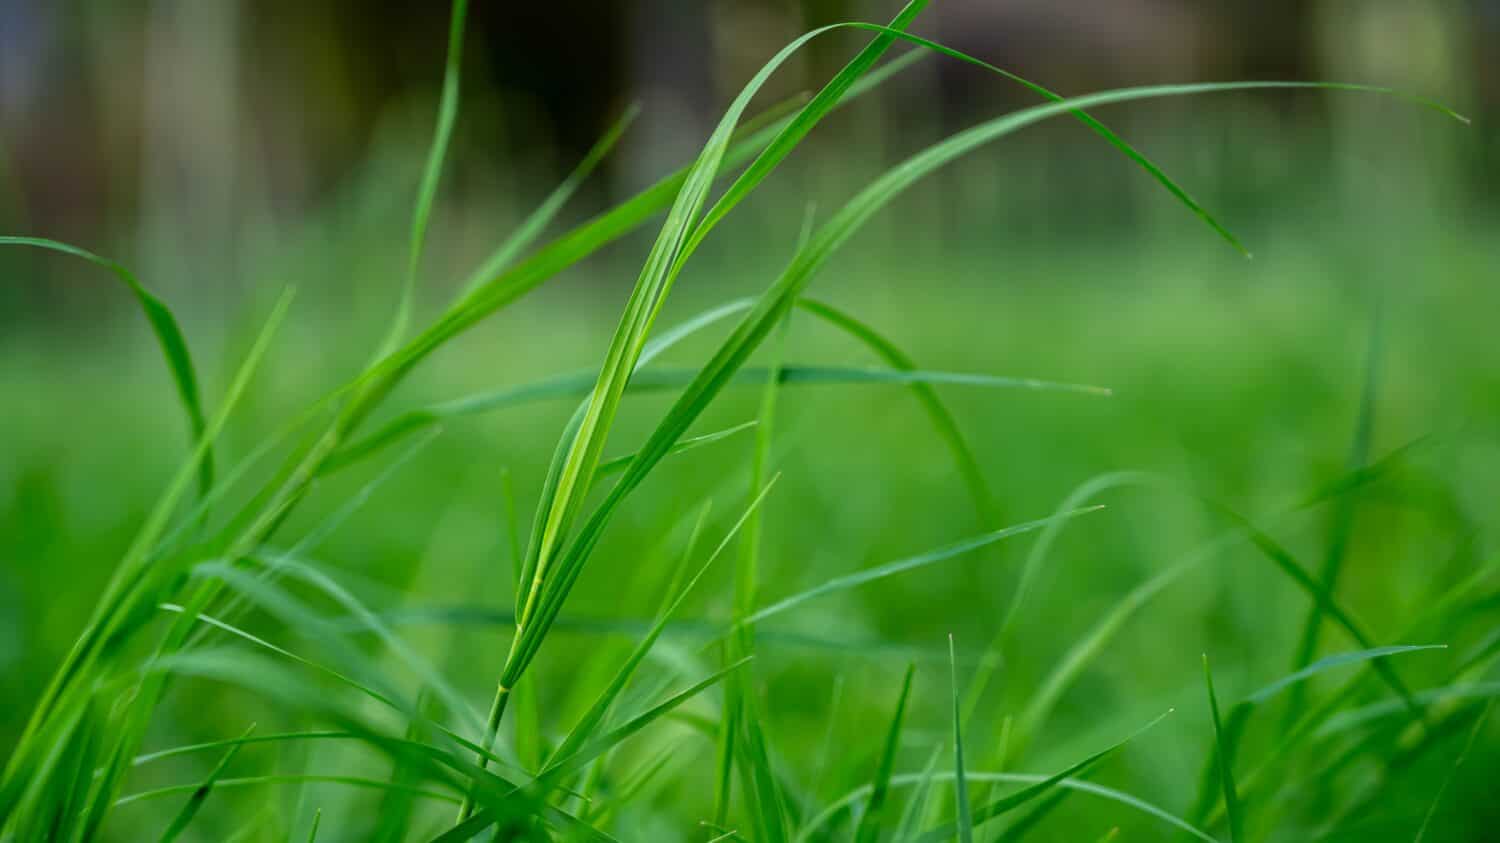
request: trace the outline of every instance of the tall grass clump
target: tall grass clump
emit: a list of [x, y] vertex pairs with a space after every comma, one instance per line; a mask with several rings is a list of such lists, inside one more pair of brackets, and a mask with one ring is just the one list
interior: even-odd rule
[[[454, 0], [438, 116], [415, 203], [394, 316], [368, 364], [247, 453], [231, 456], [220, 438], [293, 303], [282, 294], [217, 406], [206, 407], [188, 344], [169, 308], [120, 265], [73, 246], [22, 236], [0, 242], [60, 251], [107, 268], [127, 285], [158, 339], [188, 421], [192, 449], [120, 559], [83, 630], [45, 687], [0, 779], [0, 840], [110, 839], [117, 809], [152, 804], [162, 840], [189, 839], [196, 815], [228, 793], [326, 782], [362, 794], [363, 825], [320, 809], [303, 839], [609, 839], [642, 792], [672, 774], [698, 798], [684, 840], [1019, 840], [1085, 797], [1151, 820], [1155, 834], [1202, 840], [1273, 839], [1286, 818], [1282, 792], [1357, 759], [1393, 768], [1443, 743], [1446, 734], [1478, 735], [1495, 686], [1481, 683], [1500, 645], [1453, 663], [1440, 683], [1415, 690], [1399, 665], [1447, 655], [1437, 647], [1466, 608], [1492, 597], [1486, 577], [1469, 578], [1440, 597], [1443, 610], [1394, 640], [1378, 636], [1342, 603], [1335, 586], [1348, 534], [1342, 526], [1316, 573], [1273, 536], [1281, 514], [1250, 519], [1192, 488], [1143, 474], [1106, 475], [1047, 515], [998, 524], [986, 479], [939, 385], [1109, 395], [1107, 388], [923, 368], [871, 323], [808, 295], [813, 280], [862, 227], [921, 179], [993, 142], [1054, 116], [1074, 119], [1138, 167], [1235, 250], [1241, 241], [1160, 168], [1088, 111], [1138, 100], [1296, 88], [1395, 95], [1457, 117], [1437, 104], [1366, 85], [1257, 82], [1147, 86], [1065, 98], [1021, 77], [907, 31], [927, 3], [913, 0], [887, 24], [843, 23], [814, 30], [788, 44], [743, 86], [690, 164], [604, 212], [544, 241], [562, 205], [629, 127], [628, 111], [560, 187], [477, 267], [434, 321], [413, 331], [426, 239], [460, 102], [460, 62], [468, 3]], [[334, 472], [415, 446], [458, 417], [562, 397], [577, 404], [558, 436], [526, 528], [513, 527], [515, 578], [486, 568], [484, 588], [514, 594], [503, 650], [443, 655], [441, 667], [400, 637], [390, 614], [372, 609], [314, 557], [320, 542], [384, 475], [303, 535], [289, 535], [290, 517]], [[1078, 748], [1046, 730], [1059, 697], [1107, 652], [1110, 638], [1161, 591], [1232, 547], [1246, 547], [1307, 599], [1311, 614], [1290, 675], [1223, 708], [1204, 660], [1210, 715], [1191, 754], [1204, 760], [1198, 789], [1171, 809], [1088, 778], [1164, 717], [1167, 706]], [[776, 462], [778, 397], [788, 386], [900, 384], [912, 392], [983, 524], [980, 532], [768, 600], [763, 595], [767, 500], [776, 496]], [[947, 682], [913, 666], [877, 702], [890, 712], [885, 726], [828, 754], [835, 774], [862, 783], [832, 799], [812, 786], [778, 745], [758, 664], [758, 633], [771, 618], [889, 577], [907, 577], [1022, 534], [1038, 537], [991, 645], [965, 661], [950, 637]], [[840, 106], [873, 92], [923, 54], [965, 63], [1035, 94], [1042, 102], [951, 134], [890, 167], [825, 215], [812, 213], [784, 268], [756, 295], [727, 302], [663, 331], [657, 323], [677, 282], [706, 239]], [[1027, 645], [1012, 622], [1059, 533], [1100, 508], [1094, 498], [1121, 486], [1171, 492], [1218, 526], [1219, 535], [1119, 600], [992, 735], [982, 702], [1008, 651]], [[371, 426], [398, 386], [438, 349], [614, 241], [660, 222], [598, 368], [398, 412]], [[679, 560], [665, 573], [647, 552], [600, 553], [612, 523], [666, 458], [720, 442], [749, 441], [748, 481], [730, 491], [726, 525], [699, 511]], [[585, 575], [653, 591], [659, 607], [624, 658], [596, 675], [579, 669], [582, 716], [570, 721], [539, 703], [532, 667], [545, 660], [573, 589]], [[165, 702], [204, 680], [243, 688], [304, 725], [284, 733], [224, 722], [222, 739], [183, 747], [150, 745]], [[730, 568], [729, 615], [711, 622], [687, 662], [699, 672], [643, 680], [642, 669], [714, 565]], [[842, 32], [868, 41], [818, 92], [746, 119], [768, 78], [810, 42]], [[828, 327], [880, 358], [879, 368], [826, 366], [790, 359], [782, 332], [795, 315]], [[287, 772], [241, 765], [242, 747], [357, 743], [381, 763]], [[1340, 482], [1310, 492], [1288, 511], [1346, 505], [1402, 455], [1374, 461], [1362, 431]], [[671, 403], [626, 456], [606, 456], [626, 401], [646, 392], [666, 393]], [[622, 770], [626, 745], [639, 733], [671, 727], [713, 750], [687, 767], [669, 750]], [[759, 389], [757, 414], [732, 428], [694, 432], [709, 407], [732, 385]], [[135, 771], [176, 756], [212, 758], [205, 776], [178, 784], [132, 789]], [[668, 348], [727, 322], [732, 325], [698, 366], [671, 369], [655, 362]], [[1382, 792], [1377, 781], [1319, 812], [1330, 834]], [[1354, 648], [1316, 659], [1324, 621]], [[1316, 694], [1310, 680], [1334, 669], [1353, 673], [1334, 693]], [[478, 673], [493, 690], [483, 702], [461, 690]], [[284, 630], [313, 646], [306, 652], [276, 642]], [[473, 460], [503, 472], [504, 457], [475, 453]], [[941, 700], [944, 717], [927, 721], [924, 700]], [[246, 837], [264, 833], [254, 816], [243, 817]], [[902, 770], [914, 745], [927, 763]]]

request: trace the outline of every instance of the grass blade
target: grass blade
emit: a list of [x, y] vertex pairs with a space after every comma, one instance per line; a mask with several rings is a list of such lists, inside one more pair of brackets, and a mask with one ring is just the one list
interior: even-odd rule
[[243, 739], [248, 738], [255, 728], [253, 723], [241, 737], [241, 741], [231, 744], [226, 752], [204, 780], [193, 789], [189, 798], [163, 833], [160, 839], [161, 843], [171, 843], [184, 831], [199, 811], [227, 767], [244, 744]]
[[[970, 806], [963, 751], [960, 700], [953, 635], [949, 634], [949, 641], [952, 700], [952, 723], [955, 771], [954, 775], [956, 816], [954, 823], [958, 840], [962, 843], [972, 843], [974, 819]], [[946, 839], [950, 833], [928, 835], [921, 839]]]
[[1207, 655], [1203, 655], [1204, 674], [1215, 740], [1219, 774], [1228, 819], [1230, 843], [1245, 843], [1244, 822], [1239, 803], [1238, 791], [1233, 774], [1233, 756], [1225, 735], [1220, 716], [1218, 702], [1213, 683]]
[[[9, 236], [0, 236], [0, 246], [7, 245], [29, 246], [67, 254], [88, 261], [111, 272], [129, 289], [150, 325], [170, 374], [187, 419], [192, 442], [204, 442], [206, 425], [195, 368], [186, 340], [173, 313], [161, 299], [144, 287], [132, 273], [119, 263], [72, 245], [44, 238]], [[200, 497], [208, 494], [214, 484], [214, 458], [212, 448], [208, 447], [198, 464], [198, 488]]]
[[855, 837], [855, 843], [875, 843], [879, 838], [883, 820], [882, 816], [887, 799], [907, 703], [910, 692], [915, 666], [909, 665], [904, 676], [897, 704], [877, 766], [870, 797], [866, 810], [860, 821]]

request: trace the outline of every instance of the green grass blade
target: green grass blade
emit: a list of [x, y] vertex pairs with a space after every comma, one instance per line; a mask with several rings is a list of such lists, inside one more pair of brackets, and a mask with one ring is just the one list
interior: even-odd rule
[[546, 767], [549, 773], [565, 759], [577, 753], [593, 737], [593, 733], [604, 720], [635, 672], [687, 597], [760, 505], [775, 483], [774, 477], [761, 491], [711, 554], [707, 560], [659, 613], [644, 637], [639, 642], [586, 714], [575, 726], [554, 752]]
[[878, 762], [869, 801], [855, 833], [855, 843], [875, 843], [879, 838], [883, 821], [883, 813], [888, 796], [906, 708], [910, 693], [915, 666], [910, 664], [905, 673], [897, 703]]
[[[755, 419], [725, 429], [694, 437], [684, 438], [674, 445], [669, 454], [676, 455], [722, 441], [742, 432], [755, 428], [758, 423]], [[633, 453], [602, 461], [596, 471], [596, 477], [606, 477], [623, 471], [635, 457]]]
[[1221, 720], [1218, 702], [1213, 683], [1207, 655], [1203, 655], [1204, 674], [1215, 741], [1219, 775], [1228, 819], [1230, 843], [1244, 843], [1244, 819], [1240, 808], [1238, 792], [1233, 772], [1233, 755], [1229, 744], [1225, 738], [1225, 733]]
[[[111, 272], [129, 289], [152, 329], [188, 420], [189, 432], [194, 443], [204, 442], [206, 425], [196, 372], [188, 345], [174, 314], [162, 300], [143, 286], [135, 276], [121, 264], [72, 245], [44, 238], [9, 236], [0, 236], [0, 246], [7, 245], [29, 246], [59, 252], [83, 259]], [[211, 446], [205, 452], [198, 465], [198, 488], [200, 497], [208, 494], [214, 483], [214, 458]]]
[[525, 218], [520, 226], [508, 237], [475, 269], [461, 286], [460, 302], [489, 279], [497, 276], [534, 242], [555, 218], [565, 204], [611, 151], [639, 114], [639, 107], [633, 103], [625, 112], [588, 151], [583, 158], [560, 184]]
[[1247, 702], [1257, 705], [1264, 703], [1284, 690], [1324, 671], [1352, 664], [1360, 664], [1401, 654], [1431, 650], [1448, 649], [1446, 644], [1430, 645], [1393, 645], [1334, 654], [1319, 660], [1260, 689], [1246, 698]]
[[[1216, 839], [1179, 817], [1134, 795], [1088, 781], [1074, 778], [1064, 778], [1053, 785], [1117, 803], [1147, 815], [1204, 843], [1220, 843]], [[816, 834], [833, 818], [855, 803], [868, 797], [870, 785], [862, 785], [829, 805], [815, 817], [811, 818], [798, 834], [795, 843], [804, 843], [817, 838]], [[1051, 777], [1034, 774], [972, 771], [967, 774], [972, 782], [1036, 785], [1049, 781]], [[928, 773], [904, 773], [892, 777], [892, 787], [904, 787], [918, 784]], [[938, 771], [932, 778], [944, 781], [952, 781], [953, 771]]]
[[256, 727], [253, 723], [242, 736], [241, 741], [232, 744], [206, 778], [192, 790], [189, 798], [165, 830], [160, 838], [161, 843], [170, 843], [179, 837], [197, 814], [230, 763], [244, 744], [243, 739], [248, 737]]
[[[1357, 471], [1368, 462], [1372, 438], [1376, 396], [1379, 380], [1383, 320], [1377, 303], [1377, 309], [1371, 320], [1364, 376], [1354, 434], [1346, 464], [1349, 471]], [[1340, 495], [1334, 505], [1328, 543], [1320, 574], [1321, 583], [1332, 593], [1336, 588], [1353, 530], [1358, 498], [1357, 494]], [[1300, 670], [1312, 661], [1317, 651], [1322, 628], [1323, 608], [1315, 602], [1308, 610], [1293, 660], [1293, 671]], [[1289, 728], [1302, 706], [1303, 687], [1297, 687], [1287, 707], [1286, 724]]]
[[1102, 506], [1093, 506], [1058, 514], [1048, 518], [1025, 522], [957, 542], [925, 553], [861, 570], [855, 573], [831, 579], [817, 586], [782, 599], [756, 611], [743, 621], [747, 625], [761, 622], [811, 600], [828, 594], [846, 590], [896, 574], [928, 566], [957, 557], [1010, 537], [1042, 529], [1048, 524], [1060, 519], [1068, 519], [1100, 510]]
[[972, 843], [973, 837], [974, 815], [971, 811], [963, 750], [961, 706], [953, 637], [950, 633], [949, 640], [952, 704], [952, 727], [955, 771], [954, 776], [956, 815], [953, 825], [954, 829], [925, 836], [918, 840], [935, 839], [947, 839], [956, 829], [957, 839], [963, 843]]
[[[1117, 743], [1090, 756], [1062, 771], [1032, 784], [1014, 793], [991, 802], [973, 811], [971, 824], [977, 826], [1046, 794], [1065, 780], [1080, 775], [1117, 751], [1132, 740], [1153, 727], [1173, 712], [1169, 710], [1134, 733]], [[951, 838], [956, 832], [962, 840], [965, 815], [962, 810], [956, 822], [928, 832], [918, 838], [919, 843], [934, 843]], [[959, 713], [955, 705], [955, 719]], [[955, 687], [955, 700], [958, 695]]]
[[438, 189], [459, 105], [463, 43], [468, 0], [454, 0], [451, 4], [446, 60], [435, 128], [424, 167], [413, 212], [410, 228], [407, 265], [396, 312], [377, 357], [385, 357], [402, 341], [410, 322], [416, 286], [426, 239], [427, 228]]
[[1492, 699], [1484, 705], [1480, 715], [1475, 721], [1462, 749], [1445, 776], [1428, 809], [1414, 838], [1414, 843], [1422, 843], [1434, 817], [1448, 790], [1471, 753], [1487, 722], [1495, 701]]
[[[972, 451], [955, 420], [929, 381], [911, 383], [911, 390], [952, 455], [973, 500], [978, 518], [985, 527], [995, 523], [993, 495]], [[821, 301], [802, 297], [797, 302], [799, 307], [846, 332], [868, 347], [888, 365], [897, 370], [917, 371], [916, 363], [894, 343], [871, 326], [848, 313]]]

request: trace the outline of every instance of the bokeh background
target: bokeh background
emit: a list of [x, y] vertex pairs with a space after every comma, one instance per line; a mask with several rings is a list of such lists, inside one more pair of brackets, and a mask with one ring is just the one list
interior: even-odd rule
[[[1333, 80], [1382, 84], [1440, 100], [1472, 118], [1471, 126], [1392, 98], [1313, 92], [1236, 94], [1130, 103], [1098, 113], [1212, 209], [1256, 254], [1246, 261], [1122, 157], [1078, 125], [1059, 119], [988, 147], [917, 186], [868, 226], [822, 274], [812, 291], [885, 331], [924, 367], [1108, 385], [1115, 397], [943, 388], [988, 477], [1002, 523], [1044, 516], [1089, 477], [1124, 469], [1158, 472], [1249, 514], [1271, 513], [1346, 470], [1372, 359], [1371, 459], [1427, 436], [1396, 478], [1361, 497], [1340, 594], [1388, 643], [1440, 592], [1495, 555], [1500, 508], [1500, 3], [1493, 0], [937, 0], [913, 29], [1066, 93], [1161, 82], [1244, 79]], [[359, 370], [385, 327], [404, 271], [407, 227], [441, 81], [447, 9], [432, 3], [0, 0], [0, 231], [72, 241], [125, 263], [178, 310], [213, 402], [283, 286], [298, 287], [293, 317], [227, 435], [226, 453], [244, 455], [283, 419]], [[642, 115], [561, 220], [580, 221], [689, 160], [738, 88], [784, 43], [811, 27], [842, 19], [889, 20], [896, 3], [823, 0], [557, 0], [550, 3], [474, 3], [464, 58], [464, 100], [423, 266], [419, 314], [435, 315], [464, 275], [532, 209], [632, 102]], [[185, 450], [182, 423], [150, 335], [125, 293], [92, 266], [43, 252], [3, 249], [0, 271], [0, 748], [11, 746], [41, 685], [79, 631], [107, 574]], [[1206, 746], [1198, 658], [1211, 652], [1226, 698], [1249, 692], [1289, 670], [1306, 599], [1251, 550], [1236, 548], [1156, 599], [1112, 641], [1108, 656], [1067, 694], [1029, 769], [1048, 770], [1172, 705], [1182, 710], [1102, 775], [1171, 806], [1183, 805]], [[919, 407], [897, 387], [792, 388], [783, 402], [778, 489], [767, 503], [766, 598], [974, 533], [985, 526]], [[912, 764], [943, 734], [947, 632], [974, 663], [1014, 588], [1025, 541], [812, 606], [769, 631], [757, 669], [789, 768], [808, 769], [831, 718], [839, 744], [870, 755], [905, 660], [919, 660]], [[501, 475], [510, 476], [524, 517], [570, 404], [555, 402], [455, 423], [402, 467], [318, 549], [318, 557], [376, 605], [504, 607], [510, 599]], [[792, 252], [805, 215], [823, 219], [883, 168], [958, 128], [1034, 101], [1026, 91], [966, 65], [931, 57], [829, 119], [707, 243], [673, 293], [668, 322], [767, 285]], [[1170, 496], [1121, 491], [1058, 542], [1026, 609], [978, 733], [988, 735], [1119, 596], [1219, 528], [1203, 511]], [[597, 364], [654, 230], [648, 226], [497, 315], [431, 360], [391, 401], [397, 409]], [[683, 520], [710, 496], [721, 532], [744, 497], [748, 438], [666, 464], [616, 526], [568, 608], [584, 628], [548, 645], [538, 666], [543, 697], [565, 707], [579, 675], [566, 654], [627, 641], [581, 622], [648, 616], [661, 583], [633, 575], [633, 560], [669, 556]], [[504, 625], [413, 626], [411, 637], [481, 700], [503, 655]], [[196, 685], [170, 698], [157, 743], [220, 737], [223, 723], [279, 717], [242, 693]], [[763, 104], [818, 87], [864, 42], [851, 33], [818, 40], [770, 82]], [[1480, 775], [1459, 782], [1436, 835], [1475, 841], [1500, 822]], [[785, 354], [793, 362], [870, 364], [868, 354], [808, 319], [797, 319]], [[704, 794], [681, 777], [620, 822], [665, 835]], [[1316, 568], [1333, 528], [1326, 507], [1277, 523], [1277, 536]], [[377, 475], [378, 466], [330, 478], [287, 531], [304, 533]], [[666, 399], [632, 398], [611, 450], [623, 453], [653, 425]], [[1425, 800], [1377, 809], [1349, 840], [1415, 827]], [[1138, 820], [1097, 811], [1059, 822], [1055, 839], [1077, 839]], [[730, 579], [724, 565], [693, 602], [698, 618], [725, 617]], [[704, 430], [753, 417], [755, 390], [738, 390], [716, 406]], [[1426, 788], [1458, 748], [1450, 742], [1404, 773]], [[1496, 627], [1491, 613], [1454, 632], [1456, 653]], [[1443, 676], [1443, 659], [1411, 656], [1413, 684]], [[712, 750], [692, 743], [686, 769], [708, 775]], [[1469, 769], [1496, 771], [1500, 753], [1486, 740]], [[671, 356], [691, 365], [714, 346], [702, 337]], [[668, 641], [672, 653], [694, 653], [690, 629]], [[828, 707], [833, 676], [845, 683], [837, 719]], [[1326, 630], [1326, 651], [1352, 646]]]

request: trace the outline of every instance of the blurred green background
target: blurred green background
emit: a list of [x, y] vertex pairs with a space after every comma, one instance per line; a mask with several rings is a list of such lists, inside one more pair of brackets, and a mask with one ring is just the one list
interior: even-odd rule
[[[1441, 591], [1495, 556], [1500, 510], [1500, 3], [1399, 1], [939, 0], [915, 30], [1067, 93], [1167, 81], [1279, 78], [1382, 83], [1441, 100], [1474, 119], [1469, 127], [1390, 98], [1310, 92], [1219, 95], [1114, 106], [1098, 115], [1187, 187], [1256, 253], [1247, 262], [1129, 163], [1077, 124], [1057, 120], [991, 146], [918, 185], [856, 238], [812, 289], [885, 332], [924, 367], [1107, 385], [1114, 397], [942, 387], [991, 484], [1000, 524], [1047, 516], [1075, 486], [1107, 471], [1155, 471], [1253, 516], [1274, 513], [1347, 470], [1369, 358], [1375, 356], [1371, 457], [1427, 437], [1397, 472], [1359, 497], [1340, 595], [1385, 643], [1451, 643], [1450, 655], [1406, 657], [1404, 675], [1422, 688], [1497, 627], [1496, 613], [1479, 614], [1443, 642], [1391, 641]], [[447, 11], [429, 3], [0, 0], [0, 232], [55, 237], [121, 260], [176, 308], [213, 404], [283, 285], [298, 287], [292, 319], [226, 436], [225, 457], [243, 456], [288, 417], [359, 370], [383, 331], [404, 269], [408, 219], [440, 85]], [[808, 28], [838, 19], [888, 20], [892, 2], [564, 1], [474, 4], [462, 109], [423, 268], [419, 313], [435, 315], [462, 277], [539, 201], [632, 101], [644, 109], [619, 149], [562, 216], [579, 221], [690, 159], [738, 88], [778, 47]], [[111, 568], [185, 451], [184, 430], [150, 334], [115, 282], [80, 261], [9, 248], [0, 252], [0, 741], [7, 755], [41, 687], [85, 621]], [[1199, 658], [1211, 654], [1222, 696], [1233, 700], [1288, 672], [1308, 600], [1251, 549], [1236, 546], [1153, 599], [1066, 696], [1025, 767], [1048, 772], [1174, 705], [1179, 710], [1098, 777], [1180, 810], [1208, 747]], [[905, 661], [918, 660], [916, 705], [902, 769], [918, 768], [945, 728], [946, 634], [953, 633], [971, 671], [1012, 594], [1029, 538], [811, 605], [768, 626], [757, 663], [772, 736], [806, 784], [828, 727], [851, 763], [873, 757]], [[792, 387], [784, 394], [775, 467], [784, 475], [766, 506], [765, 600], [983, 530], [953, 463], [908, 392], [893, 386]], [[524, 521], [571, 402], [559, 401], [459, 421], [406, 462], [313, 554], [376, 606], [504, 608], [511, 600], [501, 474], [511, 475]], [[959, 63], [931, 58], [835, 115], [704, 246], [668, 303], [667, 322], [766, 287], [791, 254], [806, 212], [823, 219], [883, 168], [961, 126], [1033, 102], [1027, 92]], [[984, 745], [1070, 647], [1126, 592], [1221, 529], [1202, 510], [1169, 495], [1122, 489], [1103, 496], [1110, 509], [1072, 524], [1049, 556], [974, 732]], [[570, 711], [587, 672], [569, 653], [630, 641], [593, 623], [649, 616], [694, 512], [711, 497], [717, 536], [743, 504], [749, 436], [669, 460], [613, 527], [565, 612], [580, 628], [549, 643], [536, 667], [542, 699]], [[435, 356], [392, 398], [392, 410], [597, 365], [653, 232], [649, 226], [499, 314]], [[224, 737], [224, 723], [297, 721], [229, 688], [188, 684], [168, 699], [151, 745]], [[412, 620], [409, 636], [482, 705], [508, 640], [504, 624], [437, 627]], [[713, 748], [688, 741], [684, 772], [622, 819], [622, 839], [663, 839], [703, 815]], [[1500, 825], [1500, 807], [1480, 796], [1500, 767], [1492, 725], [1429, 839], [1480, 841]], [[1409, 839], [1462, 734], [1402, 771], [1416, 796], [1379, 805], [1343, 839]], [[840, 33], [817, 42], [771, 83], [765, 104], [822, 84], [864, 40]], [[800, 314], [784, 352], [789, 362], [871, 365], [877, 360]], [[1093, 839], [1117, 823], [1136, 841], [1161, 833], [1143, 819], [1080, 802], [1038, 839]], [[286, 534], [302, 536], [380, 472], [377, 465], [340, 474], [319, 486]], [[1267, 526], [1311, 568], [1321, 563], [1333, 519], [1324, 507]], [[667, 406], [664, 396], [631, 397], [610, 451], [626, 454]], [[741, 388], [719, 402], [702, 431], [753, 418], [759, 393]], [[728, 617], [728, 564], [693, 598], [695, 618]], [[714, 347], [708, 335], [673, 351], [668, 362], [692, 366]], [[123, 841], [156, 826], [123, 808], [115, 833]], [[863, 781], [838, 768], [817, 791], [829, 798]], [[672, 635], [665, 652], [697, 658], [691, 625]], [[1292, 815], [1318, 817], [1328, 795], [1305, 793]], [[1325, 651], [1353, 647], [1330, 628]]]

